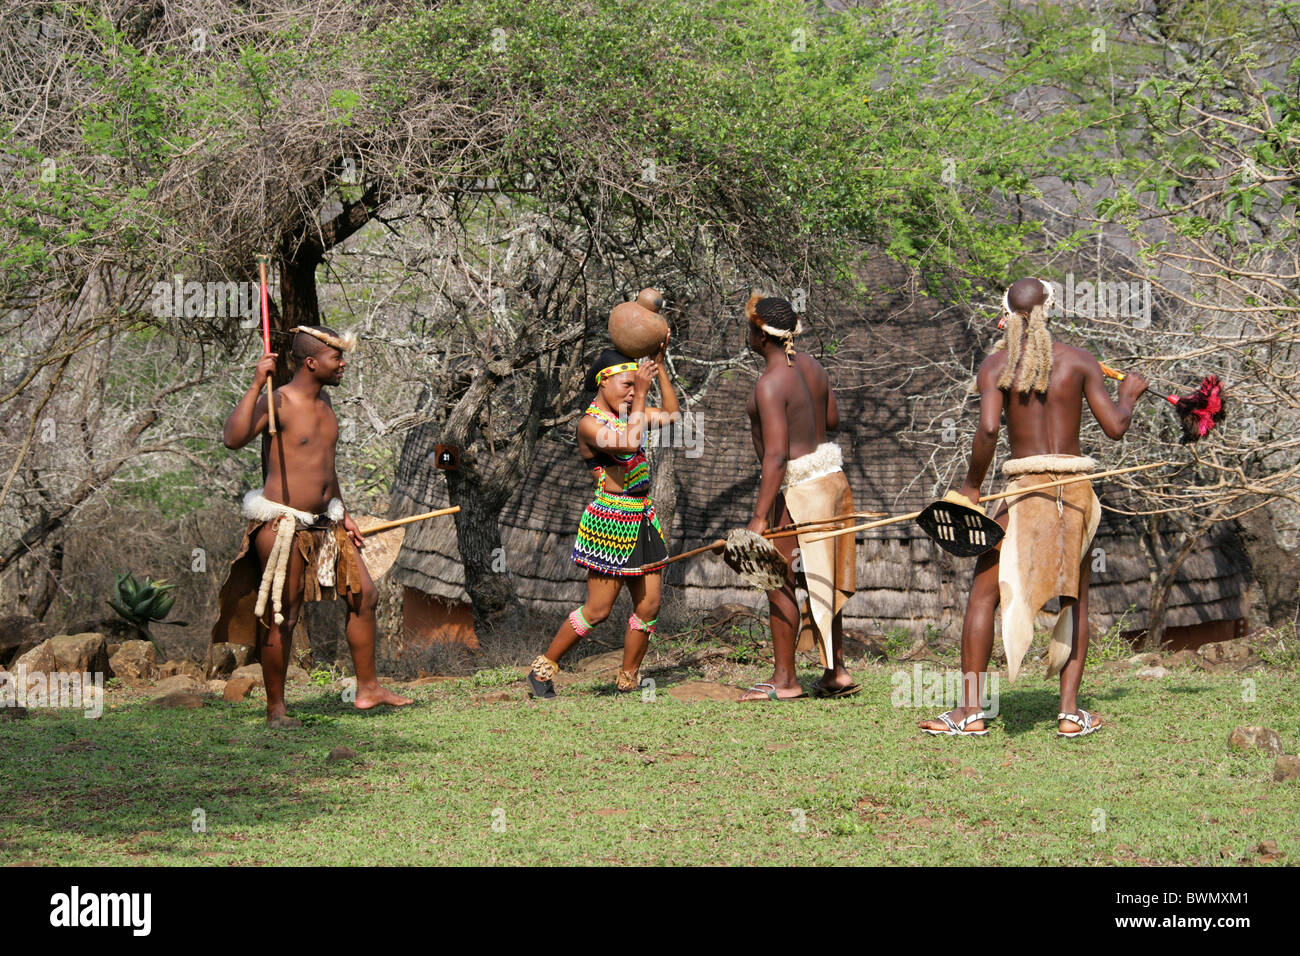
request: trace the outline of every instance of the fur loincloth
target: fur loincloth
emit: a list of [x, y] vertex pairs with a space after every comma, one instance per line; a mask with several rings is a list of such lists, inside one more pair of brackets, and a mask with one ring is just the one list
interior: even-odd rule
[[787, 462], [786, 468], [781, 490], [785, 491], [789, 486], [811, 481], [841, 471], [842, 467], [842, 451], [836, 443], [827, 442], [818, 446], [813, 452]]
[[[816, 644], [826, 667], [832, 660], [832, 622], [855, 592], [856, 542], [850, 534], [809, 543], [806, 535], [799, 535], [800, 561], [808, 598], [801, 610], [801, 626], [797, 648], [806, 651]], [[821, 445], [813, 452], [788, 462], [782, 487], [785, 508], [793, 522], [805, 523], [853, 512], [854, 508], [851, 489], [841, 468], [842, 456], [839, 446], [829, 442]]]
[[[1035, 616], [1052, 631], [1049, 647], [1047, 678], [1058, 675], [1070, 656], [1074, 640], [1072, 605], [1062, 607], [1061, 612], [1040, 614], [1045, 604], [1056, 598], [1078, 599], [1080, 564], [1087, 555], [1100, 520], [1100, 503], [1089, 481], [1080, 481], [1007, 500], [1009, 516], [1006, 536], [1000, 546], [998, 578], [1001, 607], [1002, 638], [1008, 661], [1009, 681], [1016, 680], [1026, 651], [1033, 640]], [[1010, 479], [1007, 492], [1097, 470], [1096, 461], [1085, 456], [1040, 455], [1006, 461], [1002, 472]]]
[[[268, 522], [289, 519], [294, 522], [291, 547], [303, 561], [303, 602], [326, 600], [360, 593], [362, 588], [359, 552], [342, 526], [344, 511], [341, 502], [333, 498], [325, 514], [315, 515], [266, 499], [259, 489], [245, 495], [240, 513], [248, 520], [241, 545], [221, 589], [219, 600], [219, 616], [212, 632], [212, 643], [228, 642], [258, 646], [260, 636], [270, 625], [273, 601], [267, 601], [267, 608], [259, 618], [256, 609], [264, 574], [253, 540], [258, 530]], [[283, 603], [289, 604], [285, 593]]]

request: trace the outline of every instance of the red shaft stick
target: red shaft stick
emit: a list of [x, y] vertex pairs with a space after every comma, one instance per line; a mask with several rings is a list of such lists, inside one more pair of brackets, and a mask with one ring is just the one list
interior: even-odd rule
[[[267, 277], [267, 257], [261, 253], [257, 258], [259, 267], [260, 287], [260, 302], [264, 348], [264, 355], [271, 354], [269, 320]], [[273, 435], [277, 433], [274, 405], [274, 394], [272, 377], [268, 376], [266, 382], [266, 388], [268, 403], [268, 432]]]

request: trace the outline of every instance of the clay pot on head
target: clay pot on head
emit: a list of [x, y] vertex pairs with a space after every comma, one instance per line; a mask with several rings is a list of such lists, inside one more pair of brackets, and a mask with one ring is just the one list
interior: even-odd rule
[[662, 307], [663, 297], [653, 290], [643, 290], [637, 301], [621, 303], [611, 311], [609, 321], [609, 336], [615, 348], [631, 358], [637, 359], [655, 354], [668, 335], [668, 327], [664, 318], [655, 311], [643, 304], [643, 297], [647, 297], [647, 293], [653, 293], [655, 303]]
[[662, 312], [665, 303], [665, 299], [662, 293], [655, 289], [651, 288], [646, 288], [641, 290], [636, 299], [636, 303], [653, 312], [658, 313]]

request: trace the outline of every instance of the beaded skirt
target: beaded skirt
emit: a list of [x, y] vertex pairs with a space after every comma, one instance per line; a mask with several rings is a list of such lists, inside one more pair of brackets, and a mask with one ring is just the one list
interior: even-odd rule
[[617, 576], [636, 576], [658, 571], [663, 567], [668, 555], [661, 528], [649, 497], [611, 492], [601, 489], [583, 512], [571, 558], [575, 563], [598, 573]]

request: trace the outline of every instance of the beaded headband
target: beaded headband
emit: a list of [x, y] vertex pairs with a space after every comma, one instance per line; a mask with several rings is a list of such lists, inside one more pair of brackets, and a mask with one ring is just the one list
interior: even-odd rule
[[606, 378], [626, 371], [638, 369], [638, 363], [634, 362], [627, 362], [609, 366], [599, 371], [595, 377], [595, 381], [598, 387], [602, 382]]

